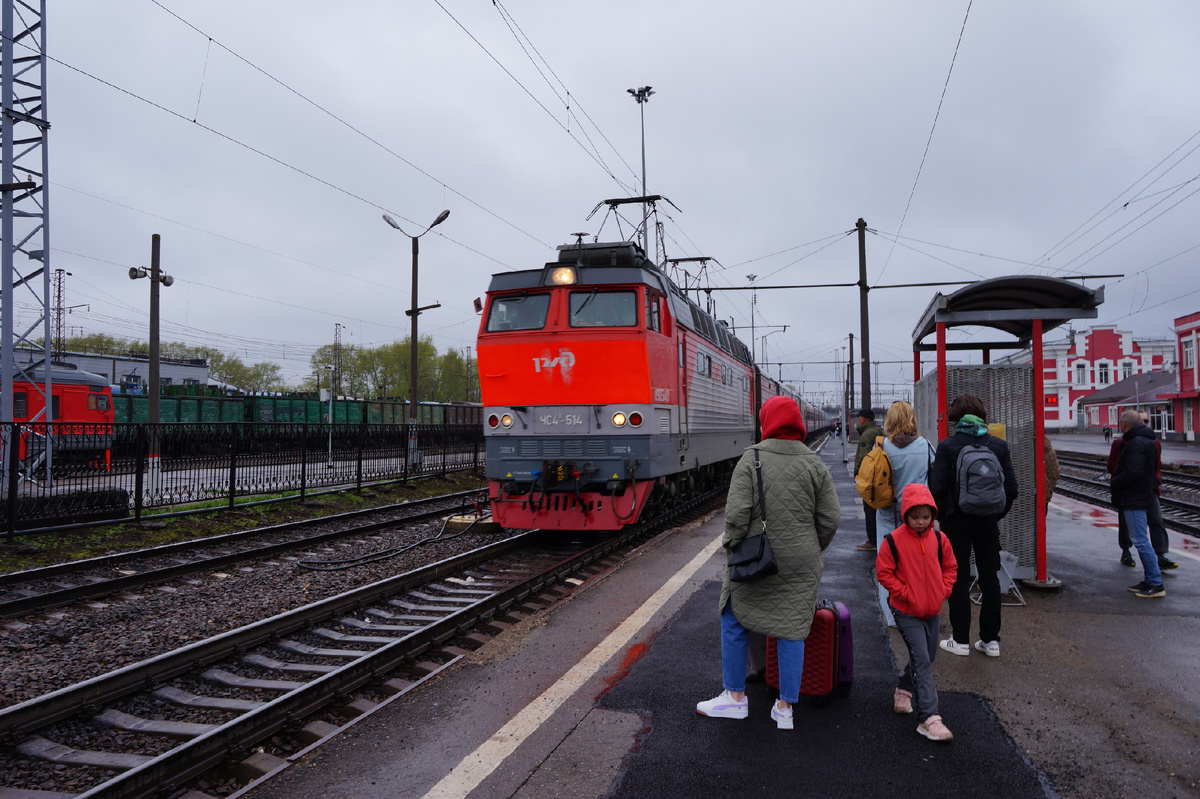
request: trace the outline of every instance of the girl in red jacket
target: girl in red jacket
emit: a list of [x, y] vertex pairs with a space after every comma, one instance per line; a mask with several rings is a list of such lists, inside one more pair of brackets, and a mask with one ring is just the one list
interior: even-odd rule
[[948, 598], [955, 583], [957, 566], [952, 547], [934, 525], [937, 515], [937, 507], [927, 486], [918, 482], [905, 486], [901, 499], [902, 525], [885, 537], [885, 543], [878, 548], [876, 570], [878, 582], [889, 591], [888, 602], [899, 630], [908, 648], [909, 662], [900, 676], [894, 696], [894, 711], [901, 714], [912, 713], [914, 693], [920, 722], [917, 731], [933, 741], [950, 741], [953, 737], [938, 714], [938, 700], [931, 667], [939, 646], [939, 616], [944, 601]]

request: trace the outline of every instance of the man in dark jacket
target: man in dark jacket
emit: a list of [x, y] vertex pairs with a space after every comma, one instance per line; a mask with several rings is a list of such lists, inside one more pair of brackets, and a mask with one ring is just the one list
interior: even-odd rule
[[[859, 439], [856, 451], [853, 475], [856, 479], [863, 460], [875, 445], [876, 438], [884, 435], [883, 431], [875, 422], [875, 415], [872, 409], [864, 408], [858, 411], [858, 417], [856, 429], [859, 435]], [[868, 540], [862, 544], [858, 545], [857, 549], [863, 551], [877, 551], [877, 534], [876, 511], [863, 499], [862, 504], [865, 517]]]
[[[1161, 508], [1158, 498], [1161, 494], [1162, 476], [1162, 442], [1155, 436], [1156, 456], [1156, 489], [1150, 505], [1147, 509], [1147, 516], [1150, 541], [1157, 555], [1160, 571], [1178, 568], [1178, 563], [1172, 560], [1169, 553], [1169, 536], [1162, 521]], [[1124, 516], [1118, 513], [1118, 543], [1122, 550], [1120, 562], [1126, 566], [1132, 567], [1136, 565], [1131, 552], [1132, 544]], [[1110, 479], [1115, 470], [1119, 456], [1124, 444], [1124, 439], [1119, 436], [1112, 442], [1107, 461], [1107, 468]], [[1145, 411], [1138, 411], [1142, 424], [1149, 428], [1149, 414]]]
[[1143, 424], [1137, 410], [1123, 411], [1120, 421], [1123, 443], [1111, 480], [1113, 501], [1124, 519], [1132, 543], [1137, 550], [1144, 570], [1144, 581], [1128, 589], [1137, 596], [1143, 598], [1159, 598], [1165, 595], [1158, 558], [1149, 539], [1148, 526], [1148, 513], [1155, 498], [1157, 457], [1156, 438], [1151, 430]]
[[[939, 509], [941, 528], [951, 542], [957, 563], [961, 564], [949, 602], [949, 616], [953, 635], [939, 644], [942, 650], [964, 657], [970, 653], [969, 639], [971, 620], [970, 586], [972, 581], [969, 566], [971, 553], [973, 549], [981, 594], [979, 622], [980, 636], [974, 648], [990, 657], [1000, 657], [999, 638], [1001, 619], [999, 520], [1007, 514], [1018, 495], [1018, 484], [1007, 444], [1002, 440], [988, 434], [984, 405], [975, 394], [962, 394], [954, 400], [948, 411], [948, 419], [956, 432], [939, 442], [929, 474], [928, 484]], [[979, 515], [963, 512], [958, 503], [959, 490], [957, 474], [959, 455], [966, 446], [982, 446], [991, 451], [999, 462], [1003, 473], [1004, 508], [999, 514]]]

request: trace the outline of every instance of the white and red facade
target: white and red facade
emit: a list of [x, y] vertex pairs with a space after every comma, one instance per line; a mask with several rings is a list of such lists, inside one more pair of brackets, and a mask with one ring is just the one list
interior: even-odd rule
[[1178, 365], [1177, 374], [1177, 391], [1164, 397], [1171, 400], [1174, 430], [1179, 431], [1187, 441], [1193, 441], [1196, 437], [1195, 432], [1200, 422], [1200, 368], [1197, 363], [1200, 347], [1200, 311], [1175, 319], [1174, 325], [1176, 356]]
[[[1068, 339], [1043, 344], [1044, 416], [1047, 431], [1087, 426], [1087, 420], [1078, 418], [1081, 400], [1093, 393], [1135, 375], [1159, 371], [1174, 371], [1176, 360], [1176, 342], [1166, 339], [1135, 339], [1131, 332], [1118, 330], [1115, 325], [1093, 327], [1085, 331], [1076, 331]], [[1031, 363], [1031, 352], [1025, 351], [1001, 360], [1012, 363]], [[1200, 327], [1200, 314], [1196, 314], [1198, 327]]]

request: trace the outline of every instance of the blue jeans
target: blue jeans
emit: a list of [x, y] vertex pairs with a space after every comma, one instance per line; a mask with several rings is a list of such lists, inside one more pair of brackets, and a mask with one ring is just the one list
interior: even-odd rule
[[[722, 668], [724, 689], [733, 692], [744, 692], [745, 684], [748, 643], [748, 632], [734, 616], [730, 600], [721, 615]], [[804, 641], [777, 638], [777, 648], [781, 699], [792, 704], [798, 702], [804, 654]]]
[[1121, 513], [1126, 522], [1131, 542], [1137, 550], [1143, 567], [1145, 582], [1157, 586], [1162, 584], [1162, 577], [1158, 562], [1158, 557], [1149, 539], [1148, 524], [1148, 514], [1146, 509], [1124, 509]]

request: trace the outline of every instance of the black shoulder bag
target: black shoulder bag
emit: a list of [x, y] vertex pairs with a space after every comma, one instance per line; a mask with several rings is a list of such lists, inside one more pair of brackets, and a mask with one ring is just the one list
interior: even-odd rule
[[757, 480], [762, 528], [761, 534], [743, 538], [729, 553], [728, 560], [731, 582], [751, 582], [776, 574], [778, 569], [767, 535], [765, 503], [758, 450], [755, 450], [755, 468]]

